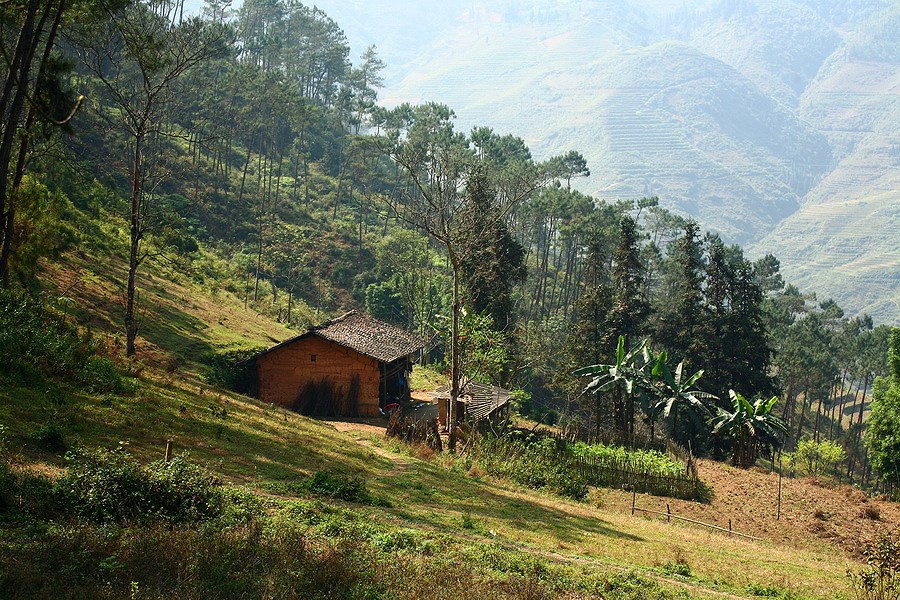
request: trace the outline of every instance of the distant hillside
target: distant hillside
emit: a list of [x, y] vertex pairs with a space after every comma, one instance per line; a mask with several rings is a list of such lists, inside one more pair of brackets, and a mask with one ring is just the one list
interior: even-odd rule
[[822, 297], [834, 296], [849, 312], [871, 312], [880, 322], [900, 322], [900, 245], [896, 244], [900, 205], [900, 118], [898, 100], [900, 81], [900, 7], [875, 0], [713, 1], [677, 6], [653, 0], [513, 3], [499, 0], [450, 1], [424, 10], [414, 2], [399, 10], [396, 2], [322, 1], [316, 4], [341, 24], [356, 52], [373, 43], [388, 64], [381, 100], [387, 103], [441, 101], [455, 109], [462, 130], [477, 124], [523, 136], [538, 157], [575, 148], [587, 157], [593, 175], [578, 186], [601, 198], [630, 198], [657, 193], [664, 205], [698, 218], [703, 225], [750, 247], [752, 254], [776, 253], [788, 277]]

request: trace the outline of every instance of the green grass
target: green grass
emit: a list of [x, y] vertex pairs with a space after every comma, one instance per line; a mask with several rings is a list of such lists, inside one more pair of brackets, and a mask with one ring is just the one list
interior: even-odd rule
[[426, 366], [414, 365], [410, 378], [410, 388], [414, 391], [432, 391], [441, 386], [448, 383], [448, 376]]
[[[767, 585], [776, 580], [802, 597], [830, 597], [830, 590], [842, 589], [846, 560], [837, 555], [739, 542], [687, 527], [674, 527], [529, 490], [448, 464], [441, 455], [424, 461], [411, 456], [417, 450], [374, 439], [370, 442], [401, 458], [408, 468], [398, 472], [394, 462], [355, 442], [353, 436], [336, 432], [330, 425], [220, 391], [211, 390], [189, 379], [144, 373], [138, 393], [132, 397], [79, 395], [75, 390], [60, 388], [67, 401], [53, 413], [68, 444], [75, 447], [113, 447], [123, 440], [131, 453], [145, 461], [161, 458], [165, 439], [175, 439], [176, 449], [232, 482], [271, 496], [267, 512], [277, 519], [294, 520], [300, 512], [314, 527], [317, 543], [339, 543], [340, 539], [358, 538], [386, 548], [404, 544], [441, 548], [433, 560], [443, 560], [448, 537], [453, 540], [451, 557], [458, 553], [470, 558], [485, 542], [519, 557], [512, 562], [537, 561], [549, 573], [564, 573], [550, 577], [560, 589], [581, 589], [589, 585], [606, 586], [604, 577], [623, 577], [630, 570], [654, 585], [681, 595], [681, 586], [670, 583], [660, 567], [677, 560], [670, 554], [673, 544], [683, 549], [682, 561], [690, 567], [691, 585], [745, 595], [746, 585]], [[49, 415], [40, 391], [5, 387], [0, 394], [0, 421], [9, 427], [10, 446], [18, 451], [17, 462], [61, 467], [61, 456], [39, 449], [28, 436]], [[297, 500], [289, 485], [324, 470], [360, 478], [372, 496], [383, 500], [378, 505], [329, 499]], [[507, 577], [501, 560], [481, 556], [491, 577]], [[765, 570], [758, 570], [760, 552], [766, 557]], [[10, 531], [2, 529], [0, 536], [9, 543]], [[137, 533], [122, 532], [121, 542]], [[818, 565], [814, 573], [807, 570], [808, 564]]]

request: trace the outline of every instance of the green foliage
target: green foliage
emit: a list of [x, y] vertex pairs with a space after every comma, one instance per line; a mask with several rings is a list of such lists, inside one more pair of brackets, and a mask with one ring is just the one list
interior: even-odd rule
[[549, 568], [545, 560], [525, 552], [507, 548], [499, 544], [483, 544], [471, 549], [465, 553], [467, 559], [490, 570], [505, 574], [527, 575], [542, 576], [548, 574]]
[[134, 386], [126, 381], [110, 359], [99, 354], [100, 345], [96, 337], [89, 332], [80, 328], [64, 313], [41, 300], [12, 290], [0, 290], [0, 377], [6, 377], [16, 383], [33, 386], [38, 384], [46, 376], [80, 383], [90, 391], [124, 393], [132, 391]]
[[715, 396], [699, 389], [696, 384], [705, 375], [702, 369], [689, 376], [683, 376], [684, 362], [679, 362], [673, 373], [667, 363], [667, 353], [662, 351], [653, 363], [651, 369], [652, 385], [655, 397], [650, 399], [649, 414], [651, 422], [659, 416], [672, 419], [672, 436], [677, 438], [677, 417], [679, 412], [691, 411], [696, 414], [707, 418], [711, 412], [705, 403], [716, 399]]
[[124, 378], [114, 361], [110, 357], [94, 355], [86, 358], [78, 373], [77, 380], [87, 392], [97, 393], [112, 392], [127, 394], [133, 393], [137, 387], [137, 383], [131, 379]]
[[369, 491], [364, 480], [359, 477], [339, 472], [325, 471], [317, 471], [307, 479], [296, 481], [286, 481], [270, 482], [265, 485], [266, 489], [277, 494], [288, 495], [314, 495], [361, 504], [384, 506], [389, 504], [385, 499], [376, 497]]
[[100, 523], [116, 523], [161, 521], [175, 523], [208, 521], [223, 514], [225, 503], [219, 479], [181, 455], [168, 462], [159, 461], [143, 466], [132, 459], [129, 453], [120, 446], [113, 450], [79, 450], [66, 455], [69, 465], [67, 473], [56, 482], [54, 488], [62, 507], [83, 519]]
[[610, 446], [602, 444], [587, 444], [583, 442], [577, 442], [573, 447], [573, 452], [575, 456], [593, 459], [594, 463], [607, 464], [610, 468], [624, 469], [636, 473], [658, 476], [684, 476], [686, 467], [681, 463], [672, 459], [664, 453], [654, 450], [629, 449], [619, 446]]
[[848, 570], [847, 575], [857, 600], [897, 600], [900, 596], [900, 537], [895, 533], [883, 533], [873, 541], [868, 544], [863, 551], [868, 568], [860, 571]]
[[780, 444], [779, 436], [787, 432], [787, 424], [772, 411], [778, 399], [777, 395], [767, 399], [757, 396], [752, 403], [732, 389], [730, 393], [733, 405], [733, 412], [719, 408], [719, 414], [712, 421], [714, 434], [724, 434], [734, 439], [733, 463], [738, 466], [748, 468], [754, 464], [760, 450], [773, 448]]
[[204, 370], [204, 377], [208, 383], [243, 393], [247, 393], [256, 383], [256, 377], [255, 364], [246, 361], [253, 356], [267, 348], [261, 346], [258, 347], [238, 349], [211, 353], [204, 357], [203, 361], [206, 366]]
[[692, 574], [690, 565], [682, 561], [670, 561], [659, 566], [659, 569], [664, 575], [675, 576], [682, 578], [690, 578]]
[[803, 475], [819, 475], [827, 473], [847, 458], [844, 450], [838, 443], [825, 440], [818, 442], [808, 439], [803, 439], [798, 443], [795, 452], [783, 454], [783, 459], [788, 468]]
[[493, 476], [509, 479], [527, 487], [546, 490], [554, 494], [576, 500], [583, 500], [587, 495], [588, 489], [584, 480], [571, 465], [566, 456], [567, 449], [551, 438], [531, 439], [508, 435], [499, 437], [488, 436], [480, 439], [473, 452], [473, 460], [488, 473]]
[[53, 192], [33, 176], [26, 175], [16, 193], [16, 219], [10, 268], [22, 279], [31, 279], [35, 274], [40, 258], [54, 258], [77, 240], [75, 231], [66, 221], [73, 207], [63, 192]]
[[666, 600], [677, 596], [663, 589], [655, 579], [651, 579], [634, 570], [608, 577], [597, 586], [597, 590], [605, 600]]
[[436, 549], [432, 541], [426, 537], [423, 533], [417, 530], [408, 528], [400, 528], [376, 534], [371, 539], [373, 545], [380, 551], [392, 554], [399, 553], [433, 554]]
[[626, 338], [620, 334], [613, 363], [591, 365], [575, 370], [572, 375], [592, 378], [584, 387], [584, 393], [594, 395], [596, 402], [597, 420], [599, 424], [599, 413], [601, 409], [601, 398], [605, 395], [612, 397], [612, 416], [613, 424], [617, 432], [628, 438], [633, 431], [635, 399], [636, 395], [652, 391], [652, 385], [646, 368], [651, 362], [648, 347], [648, 340], [644, 340], [626, 352]]
[[637, 492], [707, 502], [712, 498], [712, 490], [703, 482], [688, 475], [686, 466], [661, 452], [653, 450], [630, 449], [619, 446], [578, 442], [572, 446], [572, 455], [581, 463], [591, 485], [618, 488], [626, 485], [635, 487]]
[[[479, 163], [473, 170], [466, 183], [466, 204], [460, 219], [467, 225], [461, 229], [460, 274], [466, 286], [469, 304], [475, 312], [487, 315], [498, 329], [507, 330], [515, 322], [513, 288], [525, 280], [527, 273], [525, 265], [525, 250], [513, 237], [500, 215], [496, 200], [497, 192], [488, 181], [489, 171], [487, 163]], [[487, 129], [489, 141], [495, 143], [499, 140]], [[500, 172], [495, 164], [491, 169]]]
[[372, 497], [363, 480], [357, 476], [350, 476], [342, 473], [323, 471], [316, 471], [302, 486], [308, 491], [315, 494], [345, 501], [366, 504], [371, 503]]
[[401, 326], [405, 326], [408, 322], [410, 317], [410, 310], [405, 302], [399, 277], [395, 276], [385, 281], [373, 283], [367, 286], [365, 292], [365, 306], [368, 313], [375, 318]]
[[43, 425], [31, 433], [29, 437], [40, 449], [50, 452], [57, 453], [65, 452], [68, 448], [61, 428], [55, 422], [50, 422]]
[[900, 328], [894, 328], [890, 336], [889, 359], [891, 371], [890, 379], [880, 378], [876, 380], [872, 406], [864, 439], [873, 468], [886, 480], [900, 481]]
[[[510, 360], [510, 342], [508, 333], [494, 329], [494, 322], [491, 316], [467, 311], [463, 311], [460, 319], [459, 336], [460, 362], [461, 371], [470, 379], [481, 382], [499, 383]], [[449, 319], [442, 322], [442, 332], [446, 347], [450, 347], [451, 328]]]

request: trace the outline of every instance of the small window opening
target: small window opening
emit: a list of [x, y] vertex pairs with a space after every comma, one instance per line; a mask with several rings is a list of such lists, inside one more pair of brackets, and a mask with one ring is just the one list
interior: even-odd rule
[[310, 357], [310, 361], [312, 362], [316, 362], [317, 360], [317, 355], [315, 354], [311, 354]]

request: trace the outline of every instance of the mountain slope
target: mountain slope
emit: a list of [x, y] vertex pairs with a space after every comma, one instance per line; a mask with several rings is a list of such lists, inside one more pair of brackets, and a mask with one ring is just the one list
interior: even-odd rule
[[[384, 103], [440, 101], [455, 109], [461, 130], [478, 124], [524, 137], [538, 158], [575, 148], [587, 157], [593, 177], [577, 182], [581, 189], [603, 198], [633, 198], [657, 193], [663, 205], [697, 218], [704, 227], [721, 232], [730, 241], [748, 244], [753, 255], [776, 252], [786, 273], [810, 291], [840, 299], [849, 313], [871, 311], [880, 322], [900, 322], [893, 286], [899, 267], [892, 244], [900, 118], [896, 115], [900, 62], [898, 6], [880, 0], [824, 1], [709, 1], [678, 6], [653, 0], [511, 3], [492, 0], [447, 2], [427, 14], [408, 4], [417, 26], [398, 18], [407, 5], [394, 2], [348, 3], [326, 0], [317, 4], [344, 26], [356, 51], [373, 42], [388, 62]], [[802, 225], [835, 214], [822, 230]], [[846, 274], [878, 272], [847, 285]], [[852, 202], [854, 210], [838, 209], [842, 202]], [[866, 239], [850, 239], [865, 227]]]
[[[122, 597], [122, 584], [151, 597], [156, 586], [179, 586], [166, 597], [198, 597], [182, 591], [204, 581], [237, 580], [247, 587], [244, 577], [213, 569], [234, 552], [247, 559], [247, 570], [260, 568], [242, 534], [254, 526], [276, 535], [299, 529], [301, 535], [289, 538], [296, 553], [324, 546], [331, 553], [355, 548], [365, 556], [365, 568], [403, 584], [384, 596], [404, 598], [472, 597], [462, 584], [449, 590], [434, 585], [434, 573], [458, 562], [471, 571], [452, 573], [466, 583], [476, 575], [480, 590], [498, 589], [493, 597], [565, 597], [660, 598], [758, 597], [760, 590], [790, 598], [839, 598], [846, 590], [845, 570], [861, 568], [851, 551], [806, 528], [816, 523], [805, 483], [785, 481], [783, 523], [773, 521], [770, 496], [754, 493], [751, 503], [734, 500], [747, 474], [712, 462], [702, 466], [704, 476], [714, 477], [719, 491], [711, 506], [674, 502], [675, 513], [722, 525], [733, 518], [737, 530], [767, 538], [756, 543], [695, 526], [632, 515], [629, 496], [622, 491], [598, 490], [592, 502], [572, 502], [485, 476], [476, 463], [393, 442], [346, 424], [336, 431], [330, 423], [312, 419], [217, 388], [170, 362], [193, 343], [230, 348], [241, 338], [253, 345], [285, 332], [281, 326], [243, 307], [239, 298], [187, 279], [171, 286], [153, 276], [144, 288], [147, 320], [180, 327], [177, 336], [159, 338], [152, 346], [165, 369], [146, 363], [134, 363], [134, 394], [94, 394], [66, 385], [50, 386], [55, 399], [49, 412], [45, 389], [0, 385], [0, 421], [13, 448], [16, 474], [60, 473], [67, 464], [59, 453], [40, 447], [33, 432], [50, 424], [72, 445], [82, 449], [122, 446], [143, 462], [161, 458], [165, 440], [174, 440], [176, 450], [224, 478], [234, 494], [253, 493], [253, 520], [198, 529], [207, 541], [220, 528], [226, 544], [203, 546], [188, 523], [163, 527], [127, 523], [95, 536], [91, 525], [70, 519], [62, 532], [0, 519], [0, 563], [5, 569], [0, 591], [33, 577], [37, 597], [58, 597], [71, 582], [55, 575], [63, 567], [79, 574], [72, 594], [96, 597], [93, 586], [103, 586], [108, 597]], [[105, 321], [107, 308], [115, 305], [116, 290], [104, 284], [120, 262], [105, 256], [67, 256], [43, 275], [49, 288], [70, 290], [84, 306], [84, 317]], [[355, 475], [378, 502], [367, 503], [317, 496], [301, 485], [315, 471]], [[179, 539], [177, 554], [142, 555], [139, 548], [159, 548], [166, 531]], [[896, 523], [900, 515], [884, 502], [871, 502], [886, 525]], [[246, 587], [217, 597], [255, 597], [264, 588]], [[752, 474], [757, 493], [775, 484], [772, 476]], [[662, 499], [638, 495], [638, 506], [662, 508]], [[187, 328], [171, 312], [181, 306], [192, 317]], [[204, 552], [199, 567], [189, 568], [194, 551]], [[392, 575], [388, 565], [402, 564], [403, 576]], [[840, 518], [828, 527], [851, 531]], [[116, 559], [114, 569], [103, 568], [105, 557]], [[280, 555], [270, 548], [264, 560], [276, 560]], [[58, 561], [53, 568], [39, 569], [49, 560]], [[165, 568], [178, 570], [174, 580]]]
[[781, 258], [786, 276], [808, 290], [818, 290], [820, 295], [834, 297], [840, 304], [869, 313], [884, 321], [896, 322], [900, 317], [900, 224], [900, 73], [885, 47], [890, 38], [868, 35], [884, 23], [900, 26], [899, 8], [888, 14], [879, 16], [870, 28], [829, 57], [802, 98], [801, 114], [807, 121], [816, 123], [835, 153], [835, 165], [803, 198], [803, 206], [754, 247], [759, 251], [771, 251]]

